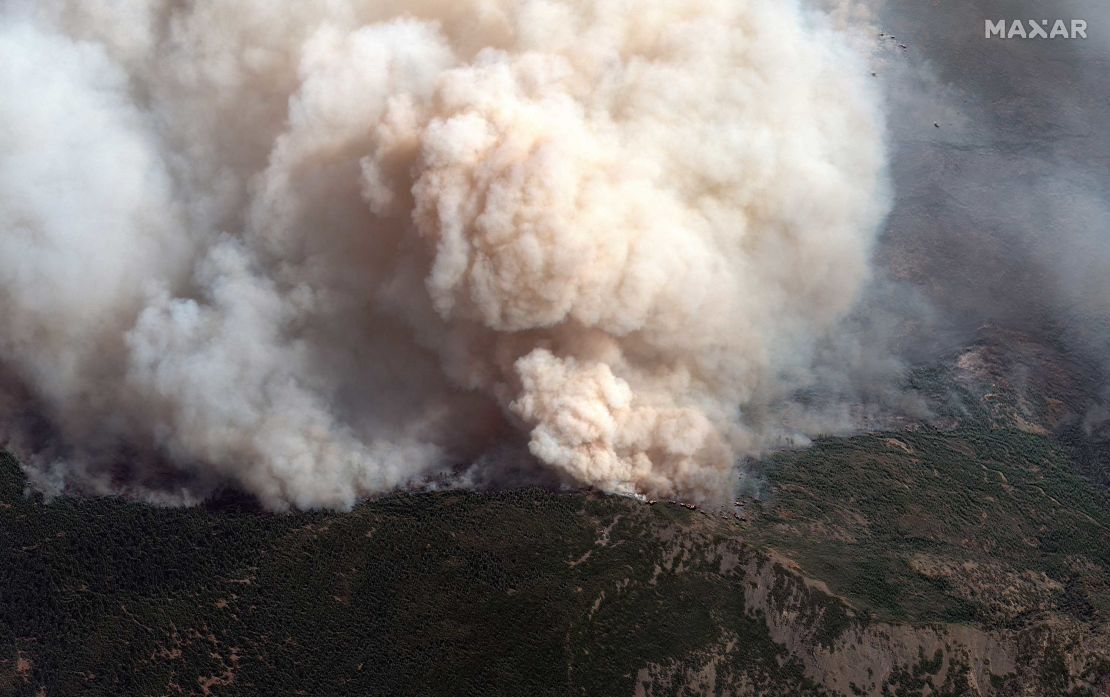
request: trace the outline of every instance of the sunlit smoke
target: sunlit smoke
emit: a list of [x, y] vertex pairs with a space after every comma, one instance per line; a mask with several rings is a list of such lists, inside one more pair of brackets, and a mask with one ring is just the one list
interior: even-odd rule
[[814, 351], [858, 299], [885, 204], [882, 120], [865, 61], [824, 15], [784, 0], [362, 2], [358, 0], [198, 2], [57, 2], [10, 4], [0, 15], [0, 360], [8, 393], [25, 395], [4, 405], [4, 436], [24, 454], [37, 485], [191, 501], [228, 482], [273, 507], [347, 507], [364, 496], [463, 473], [475, 463], [496, 470], [507, 445], [542, 475], [616, 492], [720, 501], [732, 491], [736, 460], [784, 436], [781, 422], [748, 416], [790, 395]]

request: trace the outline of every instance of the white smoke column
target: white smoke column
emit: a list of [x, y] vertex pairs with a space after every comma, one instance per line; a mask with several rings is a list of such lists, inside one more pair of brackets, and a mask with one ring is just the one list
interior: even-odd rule
[[6, 436], [30, 452], [31, 475], [87, 491], [164, 492], [166, 463], [183, 477], [179, 500], [190, 500], [229, 480], [273, 507], [349, 506], [360, 497], [440, 476], [515, 441], [560, 479], [619, 492], [719, 500], [730, 494], [736, 456], [756, 452], [778, 433], [745, 417], [797, 387], [780, 378], [809, 361], [811, 347], [850, 309], [868, 273], [869, 252], [885, 207], [881, 119], [863, 61], [821, 17], [783, 0], [369, 2], [344, 0], [291, 2], [57, 2], [12, 4], [0, 18], [0, 364], [64, 445], [37, 447], [9, 413]]

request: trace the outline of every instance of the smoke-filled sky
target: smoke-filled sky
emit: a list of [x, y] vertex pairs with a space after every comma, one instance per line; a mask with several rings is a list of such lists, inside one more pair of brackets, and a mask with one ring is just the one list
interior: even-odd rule
[[[23, 458], [34, 485], [49, 492], [118, 493], [171, 503], [190, 503], [225, 485], [244, 489], [270, 507], [339, 507], [400, 486], [540, 480], [618, 492], [717, 501], [731, 495], [738, 459], [845, 423], [851, 403], [890, 392], [922, 336], [957, 334], [981, 320], [1027, 319], [1025, 294], [1043, 291], [1045, 317], [1106, 316], [1108, 245], [1098, 225], [1105, 222], [1106, 133], [1087, 116], [1105, 110], [1107, 41], [1091, 8], [1089, 42], [1028, 49], [984, 41], [975, 3], [808, 3], [786, 0], [406, 0], [238, 0], [12, 0], [0, 9], [0, 437]], [[1060, 244], [1044, 250], [1039, 224], [1058, 224]], [[828, 393], [820, 406], [795, 396], [813, 388]], [[907, 50], [876, 36], [890, 27]]]
[[[873, 3], [880, 30], [908, 46], [880, 75], [887, 107], [894, 204], [881, 239], [875, 267], [888, 270], [928, 297], [929, 317], [917, 342], [929, 348], [913, 357], [928, 356], [931, 349], [966, 339], [968, 332], [984, 321], [1027, 332], [1095, 365], [1091, 391], [1105, 390], [1110, 368], [1110, 127], [1110, 5], [1096, 0], [1067, 0], [1050, 3], [1020, 0], [920, 3], [885, 1]], [[985, 40], [984, 19], [1086, 21], [1087, 40]], [[1105, 420], [1105, 408], [1098, 405], [1068, 405], [1079, 410], [1090, 409], [1092, 420]]]
[[[1110, 241], [1106, 188], [1110, 178], [1110, 5], [1090, 0], [1044, 3], [1007, 0], [977, 0], [973, 2], [903, 3], [885, 0], [881, 26], [909, 46], [902, 60], [885, 74], [892, 139], [892, 169], [898, 194], [886, 240], [918, 248], [917, 273], [933, 275], [947, 287], [943, 309], [955, 319], [977, 322], [984, 314], [1009, 323], [1030, 325], [1044, 322], [1064, 304], [1110, 301], [1110, 286], [1083, 287], [1085, 283], [1110, 282], [1107, 264]], [[1088, 40], [984, 40], [984, 18], [1036, 19], [1086, 20]]]

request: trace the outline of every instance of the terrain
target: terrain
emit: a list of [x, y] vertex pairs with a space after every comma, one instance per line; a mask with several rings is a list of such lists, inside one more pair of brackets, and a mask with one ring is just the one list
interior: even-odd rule
[[1082, 366], [1069, 365], [1051, 346], [985, 327], [978, 341], [910, 377], [913, 388], [932, 404], [932, 418], [880, 432], [830, 438], [756, 462], [747, 492], [733, 511], [701, 511], [677, 503], [535, 489], [398, 493], [340, 513], [268, 514], [234, 494], [192, 509], [159, 508], [115, 499], [42, 498], [27, 494], [17, 459], [5, 454], [0, 469], [0, 695], [430, 695], [438, 694], [635, 695], [1106, 695], [1110, 693], [1110, 515], [1104, 447], [1076, 426], [1082, 410]]

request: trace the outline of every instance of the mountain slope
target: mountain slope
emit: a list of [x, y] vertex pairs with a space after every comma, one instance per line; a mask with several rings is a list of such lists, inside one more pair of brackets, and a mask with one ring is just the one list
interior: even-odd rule
[[15, 460], [4, 459], [0, 547], [0, 692], [22, 695], [219, 694], [402, 694], [1103, 695], [1110, 689], [1107, 628], [1110, 509], [1102, 490], [1068, 470], [1065, 450], [1047, 437], [1018, 432], [932, 431], [831, 439], [769, 460], [765, 473], [772, 495], [746, 504], [744, 518], [586, 493], [555, 494], [538, 490], [401, 494], [361, 505], [349, 514], [268, 515], [234, 503], [218, 509], [161, 509], [115, 500], [25, 499]]

